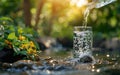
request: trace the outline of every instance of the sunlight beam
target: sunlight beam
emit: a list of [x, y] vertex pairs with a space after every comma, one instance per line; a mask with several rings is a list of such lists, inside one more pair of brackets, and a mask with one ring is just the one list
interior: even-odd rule
[[88, 4], [88, 1], [86, 0], [71, 0], [70, 3], [72, 5], [76, 5], [77, 7], [81, 7]]

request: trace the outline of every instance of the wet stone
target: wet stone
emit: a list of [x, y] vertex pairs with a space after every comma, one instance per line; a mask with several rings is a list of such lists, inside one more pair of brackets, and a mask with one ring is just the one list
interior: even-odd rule
[[51, 66], [46, 66], [45, 65], [44, 70], [52, 70], [55, 69]]
[[53, 59], [52, 57], [47, 57], [49, 58], [45, 58], [44, 60], [49, 61]]
[[28, 69], [33, 69], [32, 66], [34, 63], [33, 61], [29, 60], [20, 60], [18, 61], [12, 64], [14, 65], [12, 67], [16, 68], [23, 69], [26, 67]]
[[22, 70], [20, 69], [10, 68], [6, 70], [9, 72], [22, 72]]
[[58, 61], [56, 60], [50, 60], [49, 63], [54, 64], [58, 64]]
[[61, 66], [56, 66], [55, 69], [55, 71], [60, 71], [71, 70], [74, 68], [70, 67], [59, 65]]
[[55, 69], [57, 71], [63, 70], [65, 67], [63, 66], [56, 66]]
[[44, 66], [40, 66], [39, 65], [38, 70], [44, 70], [46, 68]]
[[12, 67], [12, 64], [7, 63], [3, 63], [1, 67], [3, 68], [1, 69], [7, 69]]
[[78, 62], [85, 63], [92, 63], [93, 61], [93, 59], [89, 56], [85, 56], [81, 58], [80, 59]]
[[43, 66], [49, 65], [48, 66], [50, 65], [49, 62], [44, 61], [43, 64]]
[[32, 69], [34, 70], [37, 70], [38, 68], [38, 66], [34, 65], [32, 65]]
[[43, 65], [41, 61], [38, 61], [33, 63], [37, 66], [42, 66]]
[[21, 72], [30, 70], [34, 70], [47, 71], [45, 70], [54, 71], [67, 71], [65, 70], [69, 71], [67, 70], [73, 70], [74, 69], [72, 65], [71, 67], [70, 65], [71, 64], [63, 60], [62, 61], [49, 58], [51, 59], [46, 61], [46, 60], [37, 61], [25, 60], [20, 60], [11, 64], [9, 63], [3, 63], [1, 67], [3, 69], [6, 71], [13, 72]]

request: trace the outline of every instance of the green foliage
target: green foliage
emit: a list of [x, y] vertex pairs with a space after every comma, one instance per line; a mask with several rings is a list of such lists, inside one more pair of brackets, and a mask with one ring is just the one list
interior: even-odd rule
[[16, 41], [17, 38], [15, 34], [15, 32], [12, 32], [14, 33], [10, 33], [8, 36], [9, 41], [10, 40], [14, 40], [15, 39]]
[[19, 10], [20, 6], [20, 4], [19, 3], [23, 0], [11, 0], [13, 1], [7, 0], [1, 0], [0, 3], [0, 12], [1, 12], [0, 16], [5, 16], [10, 14]]
[[[69, 3], [70, 0], [50, 0], [50, 1], [48, 0], [42, 8], [42, 10], [40, 14], [40, 22], [38, 26], [38, 33], [45, 36], [61, 37], [66, 37], [70, 38], [74, 35], [72, 35], [73, 31], [73, 26], [79, 25], [78, 26], [82, 25], [83, 19], [83, 14], [84, 8], [79, 8], [75, 6], [71, 6]], [[115, 2], [98, 9], [93, 9], [90, 13], [89, 17], [88, 18], [88, 25], [93, 27], [93, 32], [94, 30], [95, 36], [97, 36], [100, 32], [102, 37], [110, 38], [115, 37], [120, 37], [120, 29], [119, 31], [120, 25], [120, 21], [119, 23], [120, 17], [120, 0], [118, 0]], [[22, 32], [23, 34], [23, 32], [27, 34], [28, 33], [33, 34], [33, 37], [38, 37], [37, 32], [36, 32], [31, 28], [26, 28], [25, 27], [20, 24], [23, 23], [23, 10], [21, 10], [22, 8], [22, 1], [24, 0], [11, 0], [13, 1], [7, 0], [1, 0], [0, 3], [0, 12], [1, 12], [0, 16], [8, 16], [13, 18], [14, 20], [15, 21], [9, 20], [9, 18], [4, 17], [6, 25], [12, 25], [9, 27], [5, 26], [6, 30], [4, 33], [6, 33], [15, 32], [16, 36], [20, 35], [17, 33], [17, 28], [13, 26], [14, 25], [13, 23], [17, 21], [18, 29], [22, 26], [22, 28], [25, 28]], [[36, 0], [31, 0], [32, 9], [38, 10], [36, 8], [36, 4], [40, 1]], [[35, 10], [33, 14], [32, 12], [32, 21], [34, 24], [34, 16], [36, 16], [35, 12]], [[57, 4], [53, 7], [52, 8], [52, 4], [56, 3], [54, 4]], [[5, 22], [0, 20], [0, 23], [4, 22], [2, 23], [5, 24], [3, 23]], [[18, 30], [18, 31], [22, 31], [20, 30], [22, 29]], [[24, 36], [28, 36], [30, 35], [26, 35]], [[7, 29], [8, 27], [8, 31]]]
[[115, 2], [110, 4], [98, 9], [93, 9], [91, 13], [90, 12], [89, 20], [88, 24], [92, 26], [93, 28], [93, 30], [95, 34], [99, 33], [103, 34], [101, 36], [106, 38], [119, 37], [120, 35], [120, 34], [117, 34], [120, 32], [119, 27], [120, 29], [120, 20], [119, 22], [120, 18], [120, 11], [119, 13], [120, 9], [119, 11], [120, 6], [119, 3], [120, 1], [118, 0]]
[[[22, 1], [24, 0], [11, 0], [13, 1], [9, 0], [0, 0], [0, 17], [2, 17], [2, 20], [3, 20], [4, 17], [6, 19], [4, 20], [8, 19], [12, 18], [12, 20], [10, 20], [9, 21], [7, 20], [9, 22], [6, 23], [10, 22], [9, 24], [12, 24], [16, 22], [17, 23], [23, 23], [23, 18], [22, 5]], [[2, 16], [7, 16], [5, 17]], [[11, 17], [9, 18], [6, 17]], [[11, 21], [12, 21], [13, 21], [12, 23]], [[1, 21], [1, 20], [0, 19], [0, 21]], [[3, 21], [2, 21], [2, 22], [3, 22]]]
[[26, 34], [25, 31], [27, 31], [23, 28], [19, 26], [15, 26], [13, 22], [12, 25], [11, 24], [9, 21], [11, 21], [11, 22], [13, 21], [9, 18], [5, 17], [1, 18], [0, 19], [0, 37], [1, 35], [0, 40], [0, 50], [3, 50], [3, 48], [12, 49], [14, 50], [16, 56], [17, 55], [26, 55], [29, 60], [31, 58], [37, 56], [40, 51], [39, 50], [39, 46], [38, 46], [36, 41], [33, 39], [35, 39], [32, 34], [27, 33], [29, 32], [29, 30]]

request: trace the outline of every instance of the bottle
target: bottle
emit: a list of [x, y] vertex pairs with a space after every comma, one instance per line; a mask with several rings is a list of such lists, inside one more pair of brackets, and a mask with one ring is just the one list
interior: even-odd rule
[[115, 0], [97, 0], [97, 2], [95, 8], [100, 8], [111, 3], [117, 1]]
[[111, 3], [115, 2], [117, 0], [88, 0], [88, 4], [87, 5], [90, 9], [95, 8], [100, 8]]

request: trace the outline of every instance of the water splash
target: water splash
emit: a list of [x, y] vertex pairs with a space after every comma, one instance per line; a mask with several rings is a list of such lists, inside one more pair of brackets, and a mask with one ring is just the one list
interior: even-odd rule
[[87, 31], [83, 31], [79, 32], [80, 31], [74, 31], [74, 39], [73, 44], [74, 42], [73, 46], [74, 52], [74, 57], [79, 57], [79, 58], [83, 56], [84, 55], [92, 55], [92, 51], [91, 53], [92, 47], [92, 33], [93, 35], [92, 31], [88, 30]]
[[[86, 27], [86, 28], [85, 30], [83, 25], [82, 27], [78, 28], [80, 27], [76, 27], [76, 29], [74, 32], [73, 49], [74, 50], [73, 53], [73, 59], [70, 61], [74, 62], [73, 61], [75, 62], [82, 63], [93, 63], [94, 61], [94, 59], [92, 55], [92, 48], [93, 36], [91, 35], [93, 35], [91, 27]], [[77, 29], [81, 29], [81, 31], [77, 30]]]

